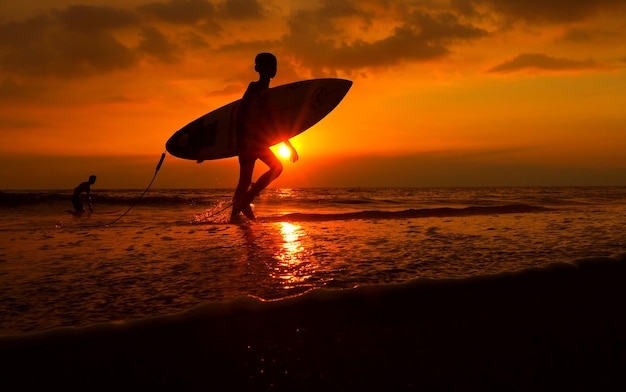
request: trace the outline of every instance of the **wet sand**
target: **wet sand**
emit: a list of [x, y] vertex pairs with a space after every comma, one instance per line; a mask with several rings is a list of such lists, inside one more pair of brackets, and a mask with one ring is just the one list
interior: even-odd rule
[[108, 324], [79, 329], [60, 329], [37, 334], [0, 338], [0, 359], [4, 385], [12, 385], [11, 390], [157, 390], [178, 391], [247, 390], [350, 391], [354, 390], [491, 391], [626, 390], [626, 315], [623, 304], [626, 293], [626, 254], [551, 265], [546, 268], [461, 280], [419, 280], [400, 286], [373, 286], [340, 292], [318, 291], [296, 298], [267, 303], [245, 298], [228, 304], [202, 306], [183, 314], [112, 325]]

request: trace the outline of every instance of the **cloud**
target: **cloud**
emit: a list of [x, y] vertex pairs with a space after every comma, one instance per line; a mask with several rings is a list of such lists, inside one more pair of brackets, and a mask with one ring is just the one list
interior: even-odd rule
[[156, 58], [165, 63], [172, 63], [177, 61], [179, 49], [177, 45], [170, 43], [168, 40], [160, 31], [153, 27], [145, 27], [140, 34], [142, 39], [138, 46], [139, 50]]
[[25, 129], [40, 127], [42, 123], [37, 121], [25, 119], [5, 117], [1, 117], [0, 120], [0, 128], [3, 132], [3, 137], [12, 136], [19, 134], [23, 134]]
[[210, 2], [203, 0], [172, 0], [166, 3], [160, 2], [154, 2], [139, 6], [137, 10], [141, 13], [147, 14], [157, 18], [158, 20], [174, 24], [191, 25], [204, 21], [215, 19], [217, 14], [216, 7]]
[[[0, 33], [7, 38], [0, 38], [0, 71], [37, 77], [54, 76], [62, 78], [74, 78], [132, 68], [138, 64], [143, 53], [166, 64], [182, 60], [185, 50], [202, 50], [208, 47], [207, 35], [218, 36], [223, 30], [222, 23], [246, 23], [274, 18], [287, 31], [281, 38], [241, 40], [231, 36], [221, 42], [214, 38], [213, 44], [222, 54], [234, 50], [278, 50], [319, 75], [341, 71], [350, 72], [361, 69], [392, 66], [405, 62], [426, 61], [443, 58], [451, 52], [454, 45], [486, 36], [487, 32], [453, 12], [419, 6], [373, 0], [364, 2], [324, 0], [307, 9], [297, 8], [291, 15], [279, 15], [258, 0], [226, 0], [221, 2], [201, 0], [171, 0], [164, 2], [151, 2], [129, 10], [100, 6], [75, 5], [60, 9], [54, 9], [40, 16], [19, 22], [0, 25]], [[122, 41], [117, 31], [124, 29], [124, 36], [135, 33], [139, 44]], [[355, 29], [363, 31], [372, 34], [362, 38]]]
[[510, 60], [504, 62], [488, 70], [488, 72], [497, 73], [507, 73], [519, 71], [526, 69], [533, 69], [549, 71], [563, 71], [582, 70], [603, 69], [607, 68], [590, 59], [582, 61], [553, 57], [543, 54], [533, 53], [535, 54], [521, 54]]
[[15, 100], [21, 100], [26, 99], [30, 96], [32, 96], [31, 86], [25, 86], [17, 82], [10, 78], [5, 79], [0, 81], [0, 100], [5, 100], [15, 102]]
[[589, 30], [577, 28], [568, 29], [564, 34], [562, 39], [565, 41], [577, 43], [582, 42], [588, 42], [592, 40], [592, 34]]
[[137, 63], [137, 58], [132, 50], [118, 41], [111, 34], [95, 32], [89, 35], [73, 34], [64, 34], [57, 37], [53, 43], [53, 48], [56, 53], [58, 62], [52, 65], [57, 76], [67, 77], [82, 76], [109, 72], [120, 69], [128, 69]]
[[431, 44], [420, 37], [414, 30], [407, 26], [396, 28], [392, 34], [385, 38], [371, 42], [358, 39], [350, 43], [338, 43], [331, 39], [317, 39], [311, 36], [304, 37], [300, 34], [285, 37], [284, 43], [305, 65], [319, 72], [326, 73], [330, 69], [349, 71], [367, 67], [379, 67], [393, 65], [405, 60], [425, 60], [443, 57], [449, 52], [446, 48], [438, 44]]
[[554, 23], [566, 23], [577, 22], [587, 20], [600, 12], [616, 12], [624, 9], [626, 5], [623, 0], [552, 0], [548, 1], [544, 0], [455, 0], [456, 3], [467, 7], [475, 6], [479, 7], [487, 7], [489, 10], [505, 17], [510, 21], [522, 20], [526, 22], [535, 24]]
[[[209, 47], [212, 55], [225, 57], [236, 51], [248, 55], [250, 51], [273, 50], [283, 58], [288, 58], [297, 69], [304, 69], [314, 76], [334, 76], [341, 72], [352, 73], [368, 69], [381, 69], [409, 63], [436, 61], [453, 54], [461, 45], [469, 44], [491, 34], [485, 26], [492, 25], [493, 18], [540, 23], [580, 20], [600, 12], [618, 9], [623, 0], [572, 1], [516, 0], [457, 0], [402, 2], [383, 0], [325, 0], [297, 3], [269, 3], [258, 0], [168, 0], [151, 2], [129, 9], [104, 6], [74, 5], [61, 9], [52, 9], [37, 16], [14, 22], [0, 23], [0, 73], [9, 76], [76, 78], [135, 68], [148, 54], [152, 60], [168, 63], [182, 61], [194, 51], [201, 51], [205, 56]], [[511, 72], [526, 68], [553, 70], [602, 68], [591, 60], [581, 61], [554, 58], [544, 55], [525, 54], [492, 68], [490, 72]], [[580, 43], [592, 40], [598, 35], [587, 26], [571, 27], [563, 37], [567, 42]], [[270, 26], [271, 32], [261, 31], [255, 36], [245, 30], [251, 26], [266, 28]], [[226, 27], [231, 34], [224, 34]]]
[[409, 20], [414, 27], [419, 30], [422, 37], [427, 40], [443, 42], [447, 43], [474, 39], [484, 37], [489, 33], [485, 30], [466, 23], [464, 25], [460, 20], [459, 16], [449, 12], [432, 13], [414, 12], [411, 16]]
[[[202, 22], [197, 27], [201, 34], [190, 30], [182, 31], [176, 36], [181, 45], [175, 43], [148, 21], [142, 19], [140, 11], [104, 6], [72, 5], [62, 9], [51, 9], [36, 16], [13, 22], [0, 23], [0, 72], [37, 78], [52, 76], [65, 79], [84, 77], [132, 68], [139, 64], [142, 54], [147, 54], [162, 62], [171, 63], [179, 60], [183, 46], [195, 48], [207, 47], [202, 34], [207, 31], [217, 31], [218, 27], [210, 23], [216, 12], [213, 3], [200, 0], [174, 0], [168, 3], [151, 3], [138, 8], [145, 13], [151, 12], [166, 21], [185, 23]], [[134, 36], [127, 43], [119, 37], [128, 36], [135, 33], [140, 43], [132, 43]]]
[[167, 2], [154, 2], [143, 5], [137, 7], [137, 11], [142, 14], [149, 15], [161, 21], [173, 24], [184, 25], [188, 26], [204, 24], [208, 23], [214, 26], [219, 26], [218, 22], [224, 19], [239, 20], [259, 19], [265, 17], [267, 10], [259, 0], [226, 0], [222, 2], [214, 2], [203, 0], [171, 0]]
[[212, 96], [216, 96], [220, 97], [220, 96], [236, 94], [241, 94], [242, 89], [246, 88], [240, 84], [229, 84], [218, 90], [214, 90], [207, 93], [207, 96], [212, 97]]
[[[290, 31], [283, 38], [284, 47], [299, 59], [304, 66], [309, 67], [319, 74], [328, 73], [330, 69], [340, 69], [348, 72], [362, 68], [391, 66], [410, 61], [426, 61], [443, 58], [451, 52], [451, 47], [455, 44], [479, 38], [487, 35], [488, 31], [461, 20], [460, 16], [450, 12], [442, 12], [434, 10], [407, 10], [404, 14], [392, 12], [388, 15], [382, 15], [381, 19], [388, 17], [398, 17], [396, 27], [389, 29], [389, 24], [379, 25], [374, 18], [376, 14], [364, 8], [351, 7], [349, 2], [342, 2], [343, 7], [338, 7], [335, 3], [323, 2], [319, 8], [310, 10], [301, 10], [291, 15], [287, 23]], [[369, 40], [357, 37], [346, 30], [352, 24], [361, 24], [361, 29], [378, 33], [380, 29], [390, 30], [383, 37]]]
[[52, 13], [64, 26], [70, 30], [81, 32], [88, 32], [115, 29], [130, 26], [137, 24], [137, 15], [130, 11], [103, 6], [72, 5], [63, 10], [53, 10]]
[[[51, 9], [36, 16], [13, 22], [0, 23], [0, 72], [38, 78], [51, 76], [65, 79], [84, 77], [132, 68], [138, 65], [142, 54], [147, 54], [164, 63], [177, 62], [182, 56], [182, 47], [206, 48], [205, 33], [217, 33], [221, 28], [217, 22], [219, 12], [228, 13], [233, 17], [252, 17], [262, 12], [262, 7], [254, 0], [230, 0], [219, 4], [224, 9], [220, 12], [213, 3], [201, 0], [173, 0], [166, 3], [150, 3], [133, 10], [103, 6], [74, 5], [61, 9]], [[174, 42], [153, 24], [163, 22], [182, 25], [182, 30], [174, 34], [178, 42]], [[133, 38], [124, 42], [121, 37], [131, 37], [135, 33], [139, 43], [132, 43]], [[234, 6], [247, 6], [246, 11], [235, 12]], [[155, 19], [146, 20], [149, 15]]]
[[[55, 11], [20, 21], [0, 24], [0, 71], [35, 77], [54, 76], [64, 78], [78, 77], [128, 68], [136, 64], [137, 58], [131, 49], [118, 41], [107, 29], [118, 27], [123, 24], [130, 23], [130, 19], [126, 18], [106, 7], [84, 7], [74, 8], [70, 7], [67, 12]], [[96, 22], [89, 28], [81, 23], [76, 22], [77, 15], [89, 15], [89, 19], [97, 20], [100, 14], [105, 16], [100, 22]]]
[[266, 10], [260, 1], [256, 0], [227, 0], [217, 6], [221, 16], [224, 17], [238, 20], [259, 19], [263, 18], [266, 14]]
[[209, 47], [207, 40], [201, 35], [195, 32], [191, 31], [189, 32], [181, 33], [178, 37], [183, 44], [193, 49], [205, 48]]

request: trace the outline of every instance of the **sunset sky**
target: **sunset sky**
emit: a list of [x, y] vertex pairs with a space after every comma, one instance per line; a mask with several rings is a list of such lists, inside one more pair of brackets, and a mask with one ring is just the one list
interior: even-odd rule
[[[145, 188], [171, 134], [200, 115], [240, 98], [248, 83], [258, 77], [253, 68], [254, 55], [265, 50], [276, 54], [280, 65], [272, 86], [309, 78], [340, 77], [355, 82], [342, 103], [316, 126], [292, 140], [301, 158], [295, 165], [285, 161], [285, 171], [274, 187], [358, 186], [626, 185], [626, 0], [447, 0], [417, 1], [369, 0], [167, 0], [31, 0], [0, 3], [0, 189], [68, 189], [95, 173], [99, 178], [94, 188]], [[153, 187], [158, 188], [235, 188], [238, 168], [236, 159], [196, 163], [168, 155]]]

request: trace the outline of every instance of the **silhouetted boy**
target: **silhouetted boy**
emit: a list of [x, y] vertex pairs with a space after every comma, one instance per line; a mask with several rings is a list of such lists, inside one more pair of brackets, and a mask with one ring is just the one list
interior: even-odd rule
[[90, 212], [94, 211], [91, 204], [90, 190], [90, 186], [96, 182], [96, 175], [91, 175], [88, 181], [80, 183], [74, 190], [72, 197], [72, 203], [76, 213], [83, 213], [85, 210], [80, 198], [81, 193], [86, 193], [87, 197], [88, 204]]
[[[250, 206], [255, 197], [282, 173], [283, 168], [281, 163], [263, 140], [263, 135], [259, 135], [255, 125], [258, 120], [250, 115], [250, 107], [255, 100], [261, 99], [260, 94], [269, 88], [270, 81], [277, 73], [277, 59], [272, 53], [259, 53], [255, 59], [255, 69], [259, 74], [259, 80], [250, 83], [240, 102], [236, 118], [237, 146], [240, 169], [239, 181], [234, 195], [231, 216], [231, 221], [236, 221], [242, 211], [248, 219], [254, 220], [255, 216]], [[258, 158], [268, 166], [269, 170], [259, 177], [256, 183], [252, 183], [252, 179], [255, 163]], [[291, 150], [291, 161], [295, 163], [298, 159], [297, 153], [289, 141], [285, 139], [284, 144]]]

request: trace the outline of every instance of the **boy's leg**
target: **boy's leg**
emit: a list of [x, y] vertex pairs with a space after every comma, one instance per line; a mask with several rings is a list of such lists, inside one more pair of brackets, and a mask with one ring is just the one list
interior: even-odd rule
[[72, 199], [72, 203], [74, 208], [76, 212], [80, 213], [84, 212], [84, 207], [81, 201], [79, 196], [73, 196]]
[[231, 220], [236, 219], [239, 214], [242, 210], [242, 205], [244, 205], [248, 189], [251, 182], [255, 163], [255, 159], [239, 157], [240, 170], [239, 181], [233, 197], [233, 207], [231, 213]]
[[246, 201], [248, 204], [252, 202], [256, 196], [273, 181], [280, 176], [283, 170], [282, 164], [269, 148], [267, 148], [260, 153], [258, 158], [269, 167], [269, 170], [259, 177], [255, 184], [252, 185], [246, 196]]

